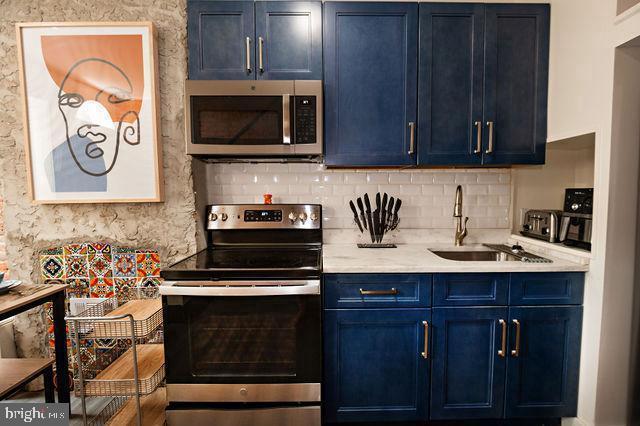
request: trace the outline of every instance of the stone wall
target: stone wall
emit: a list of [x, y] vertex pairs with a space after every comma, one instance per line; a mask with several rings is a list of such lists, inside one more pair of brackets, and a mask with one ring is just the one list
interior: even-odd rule
[[6, 272], [7, 270], [6, 253], [5, 234], [4, 227], [4, 222], [3, 201], [0, 196], [0, 272]]
[[[0, 27], [0, 165], [1, 175], [0, 196], [4, 201], [6, 248], [12, 277], [31, 282], [39, 281], [37, 259], [37, 251], [45, 247], [71, 241], [93, 241], [106, 240], [126, 245], [158, 248], [164, 264], [195, 251], [194, 200], [191, 181], [191, 164], [184, 151], [183, 120], [183, 83], [186, 77], [186, 0], [123, 0], [116, 2], [93, 0], [42, 0], [34, 3], [21, 0], [5, 0], [1, 2]], [[14, 23], [34, 21], [150, 21], [155, 24], [158, 32], [161, 128], [165, 183], [165, 203], [128, 204], [33, 205], [28, 194], [24, 152], [15, 28]], [[18, 319], [16, 339], [22, 356], [44, 353], [43, 323], [42, 312], [35, 310]]]

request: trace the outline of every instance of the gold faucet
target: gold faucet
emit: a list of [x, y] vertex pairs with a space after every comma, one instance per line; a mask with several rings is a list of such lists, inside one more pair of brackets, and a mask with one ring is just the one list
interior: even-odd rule
[[466, 225], [469, 218], [465, 216], [463, 224], [462, 205], [463, 200], [462, 187], [458, 184], [456, 191], [453, 217], [457, 218], [456, 223], [456, 228], [454, 240], [455, 246], [462, 246], [464, 238], [467, 236], [467, 227]]

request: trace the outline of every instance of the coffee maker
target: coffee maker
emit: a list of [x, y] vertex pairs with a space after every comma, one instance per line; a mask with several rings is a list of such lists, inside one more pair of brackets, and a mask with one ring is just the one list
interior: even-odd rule
[[587, 250], [591, 250], [592, 221], [593, 199], [593, 188], [570, 188], [565, 190], [564, 210], [562, 214], [559, 235], [559, 241], [563, 242], [565, 245], [579, 247]]

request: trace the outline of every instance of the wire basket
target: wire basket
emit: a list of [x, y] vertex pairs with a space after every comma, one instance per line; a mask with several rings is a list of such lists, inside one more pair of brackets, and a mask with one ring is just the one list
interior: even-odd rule
[[131, 397], [118, 396], [112, 398], [110, 402], [95, 416], [88, 422], [88, 426], [103, 426], [107, 425], [109, 421], [115, 414], [119, 412], [126, 403], [131, 400]]

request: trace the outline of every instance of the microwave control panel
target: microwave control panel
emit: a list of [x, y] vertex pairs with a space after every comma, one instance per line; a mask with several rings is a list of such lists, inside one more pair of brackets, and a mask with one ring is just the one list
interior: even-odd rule
[[295, 95], [295, 144], [312, 144], [316, 143], [316, 96], [301, 96]]

